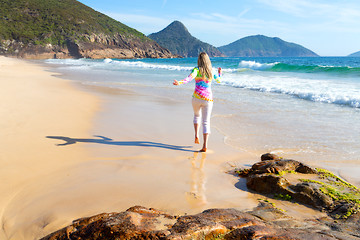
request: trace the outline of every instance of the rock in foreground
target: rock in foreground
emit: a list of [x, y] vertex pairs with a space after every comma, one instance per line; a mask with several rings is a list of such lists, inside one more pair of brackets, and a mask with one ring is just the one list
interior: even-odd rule
[[[233, 209], [210, 209], [196, 215], [189, 215], [177, 217], [154, 209], [137, 206], [120, 213], [104, 213], [92, 217], [80, 219], [73, 222], [73, 224], [43, 238], [41, 240], [67, 240], [74, 239], [81, 240], [102, 239], [106, 240], [119, 239], [275, 239], [311, 239], [315, 240], [320, 239], [358, 239], [350, 235], [339, 227], [335, 232], [331, 226], [332, 222], [325, 223], [318, 220], [298, 221], [288, 216], [280, 210], [275, 208], [270, 204], [262, 201], [257, 208], [249, 212], [244, 212]], [[346, 225], [348, 229], [350, 225]]]
[[332, 173], [326, 170], [312, 168], [304, 164], [294, 160], [282, 159], [275, 155], [265, 154], [261, 157], [262, 161], [254, 164], [250, 169], [243, 170], [238, 172], [242, 177], [246, 177], [248, 188], [262, 194], [266, 194], [278, 198], [282, 198], [286, 200], [290, 200], [310, 206], [319, 210], [328, 212], [330, 216], [337, 219], [342, 218], [347, 218], [352, 214], [360, 211], [360, 190], [351, 184], [346, 182]]

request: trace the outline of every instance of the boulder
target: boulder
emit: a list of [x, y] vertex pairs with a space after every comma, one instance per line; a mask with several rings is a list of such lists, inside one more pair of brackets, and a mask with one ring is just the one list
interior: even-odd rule
[[266, 153], [261, 156], [261, 161], [274, 160], [280, 160], [280, 157], [278, 155], [269, 153]]
[[[315, 169], [295, 160], [288, 159], [284, 159], [272, 154], [265, 154], [261, 156], [261, 161], [256, 163], [249, 169], [238, 171], [240, 177], [246, 177], [247, 186], [250, 190], [275, 197], [293, 201], [307, 205], [322, 211], [326, 211], [332, 218], [346, 218], [360, 210], [360, 190], [340, 178], [327, 170], [319, 169]], [[291, 178], [288, 174], [293, 175]]]
[[286, 179], [280, 176], [267, 174], [266, 173], [264, 174], [252, 174], [247, 177], [247, 187], [252, 190], [256, 191], [256, 192], [265, 194], [276, 193], [287, 194], [291, 192], [287, 189], [289, 188], [290, 184]]
[[43, 240], [50, 240], [87, 239], [85, 240], [100, 239], [106, 240], [115, 239], [160, 239], [169, 234], [168, 228], [176, 221], [175, 217], [154, 209], [139, 206], [135, 206], [123, 212], [117, 213], [105, 213], [94, 216], [88, 218], [84, 218], [74, 221], [73, 224], [58, 231], [43, 238]]
[[284, 159], [280, 159], [278, 160], [268, 160], [259, 162], [254, 164], [251, 168], [253, 173], [257, 174], [264, 173], [273, 173], [278, 174], [285, 171], [302, 173], [307, 174], [316, 174], [317, 172], [316, 170], [300, 162], [293, 160]]

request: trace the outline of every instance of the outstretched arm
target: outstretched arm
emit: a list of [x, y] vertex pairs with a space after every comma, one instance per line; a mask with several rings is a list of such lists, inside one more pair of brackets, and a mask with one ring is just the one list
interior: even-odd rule
[[221, 82], [222, 70], [220, 66], [218, 69], [218, 75], [214, 75], [214, 78], [217, 83], [220, 83]]
[[198, 73], [198, 69], [196, 68], [194, 68], [189, 76], [188, 76], [184, 79], [179, 81], [175, 80], [174, 79], [173, 85], [178, 85], [187, 83], [191, 81], [196, 77]]

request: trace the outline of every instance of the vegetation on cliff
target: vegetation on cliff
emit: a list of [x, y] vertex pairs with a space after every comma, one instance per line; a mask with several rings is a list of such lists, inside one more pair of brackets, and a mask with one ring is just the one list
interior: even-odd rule
[[[166, 53], [166, 49], [162, 49], [160, 46], [140, 32], [121, 23], [75, 0], [0, 0], [0, 53], [17, 55], [24, 51], [45, 52], [58, 52], [68, 48], [71, 56], [71, 49], [77, 51], [80, 56], [82, 49], [106, 49], [106, 46], [116, 47], [132, 51], [136, 47], [143, 50], [143, 52], [160, 51], [170, 56], [170, 53]], [[144, 53], [138, 52], [139, 57], [146, 57]], [[90, 46], [86, 43], [95, 43]], [[135, 46], [130, 45], [135, 42]], [[123, 55], [131, 54], [128, 52]]]
[[117, 34], [132, 35], [145, 40], [146, 38], [143, 34], [105, 15], [90, 8], [75, 0], [19, 0], [15, 1], [11, 0], [2, 0], [0, 11], [0, 37], [3, 39], [12, 39], [20, 41], [24, 43], [45, 44], [50, 43], [56, 45], [66, 45], [66, 38], [70, 38], [87, 41], [83, 36], [93, 33], [103, 33], [111, 35]]
[[272, 38], [261, 35], [254, 36], [249, 36], [238, 40], [234, 42], [224, 46], [217, 48], [228, 57], [314, 57], [318, 55], [310, 50], [302, 46], [297, 44], [284, 41], [278, 37]]
[[177, 54], [184, 57], [197, 57], [199, 53], [204, 51], [207, 52], [210, 57], [214, 57], [223, 56], [223, 55], [218, 49], [211, 45], [207, 43], [203, 42], [196, 38], [192, 36], [186, 27], [182, 23], [178, 21], [174, 21], [164, 29], [159, 32], [150, 34], [148, 37], [154, 40], [162, 46], [170, 50], [173, 54]]

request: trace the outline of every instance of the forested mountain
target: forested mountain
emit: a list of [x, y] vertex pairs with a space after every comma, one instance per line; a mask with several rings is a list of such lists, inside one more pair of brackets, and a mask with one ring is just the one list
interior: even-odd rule
[[177, 54], [184, 57], [197, 57], [199, 53], [205, 51], [211, 57], [224, 56], [218, 49], [211, 45], [207, 43], [203, 42], [196, 38], [191, 35], [186, 27], [182, 23], [178, 21], [174, 21], [164, 29], [159, 32], [151, 34], [148, 36], [162, 46], [170, 50], [173, 54]]
[[310, 50], [302, 46], [297, 44], [284, 41], [278, 37], [272, 38], [261, 35], [254, 36], [249, 36], [238, 40], [234, 42], [224, 46], [217, 48], [228, 57], [313, 57], [318, 55]]

